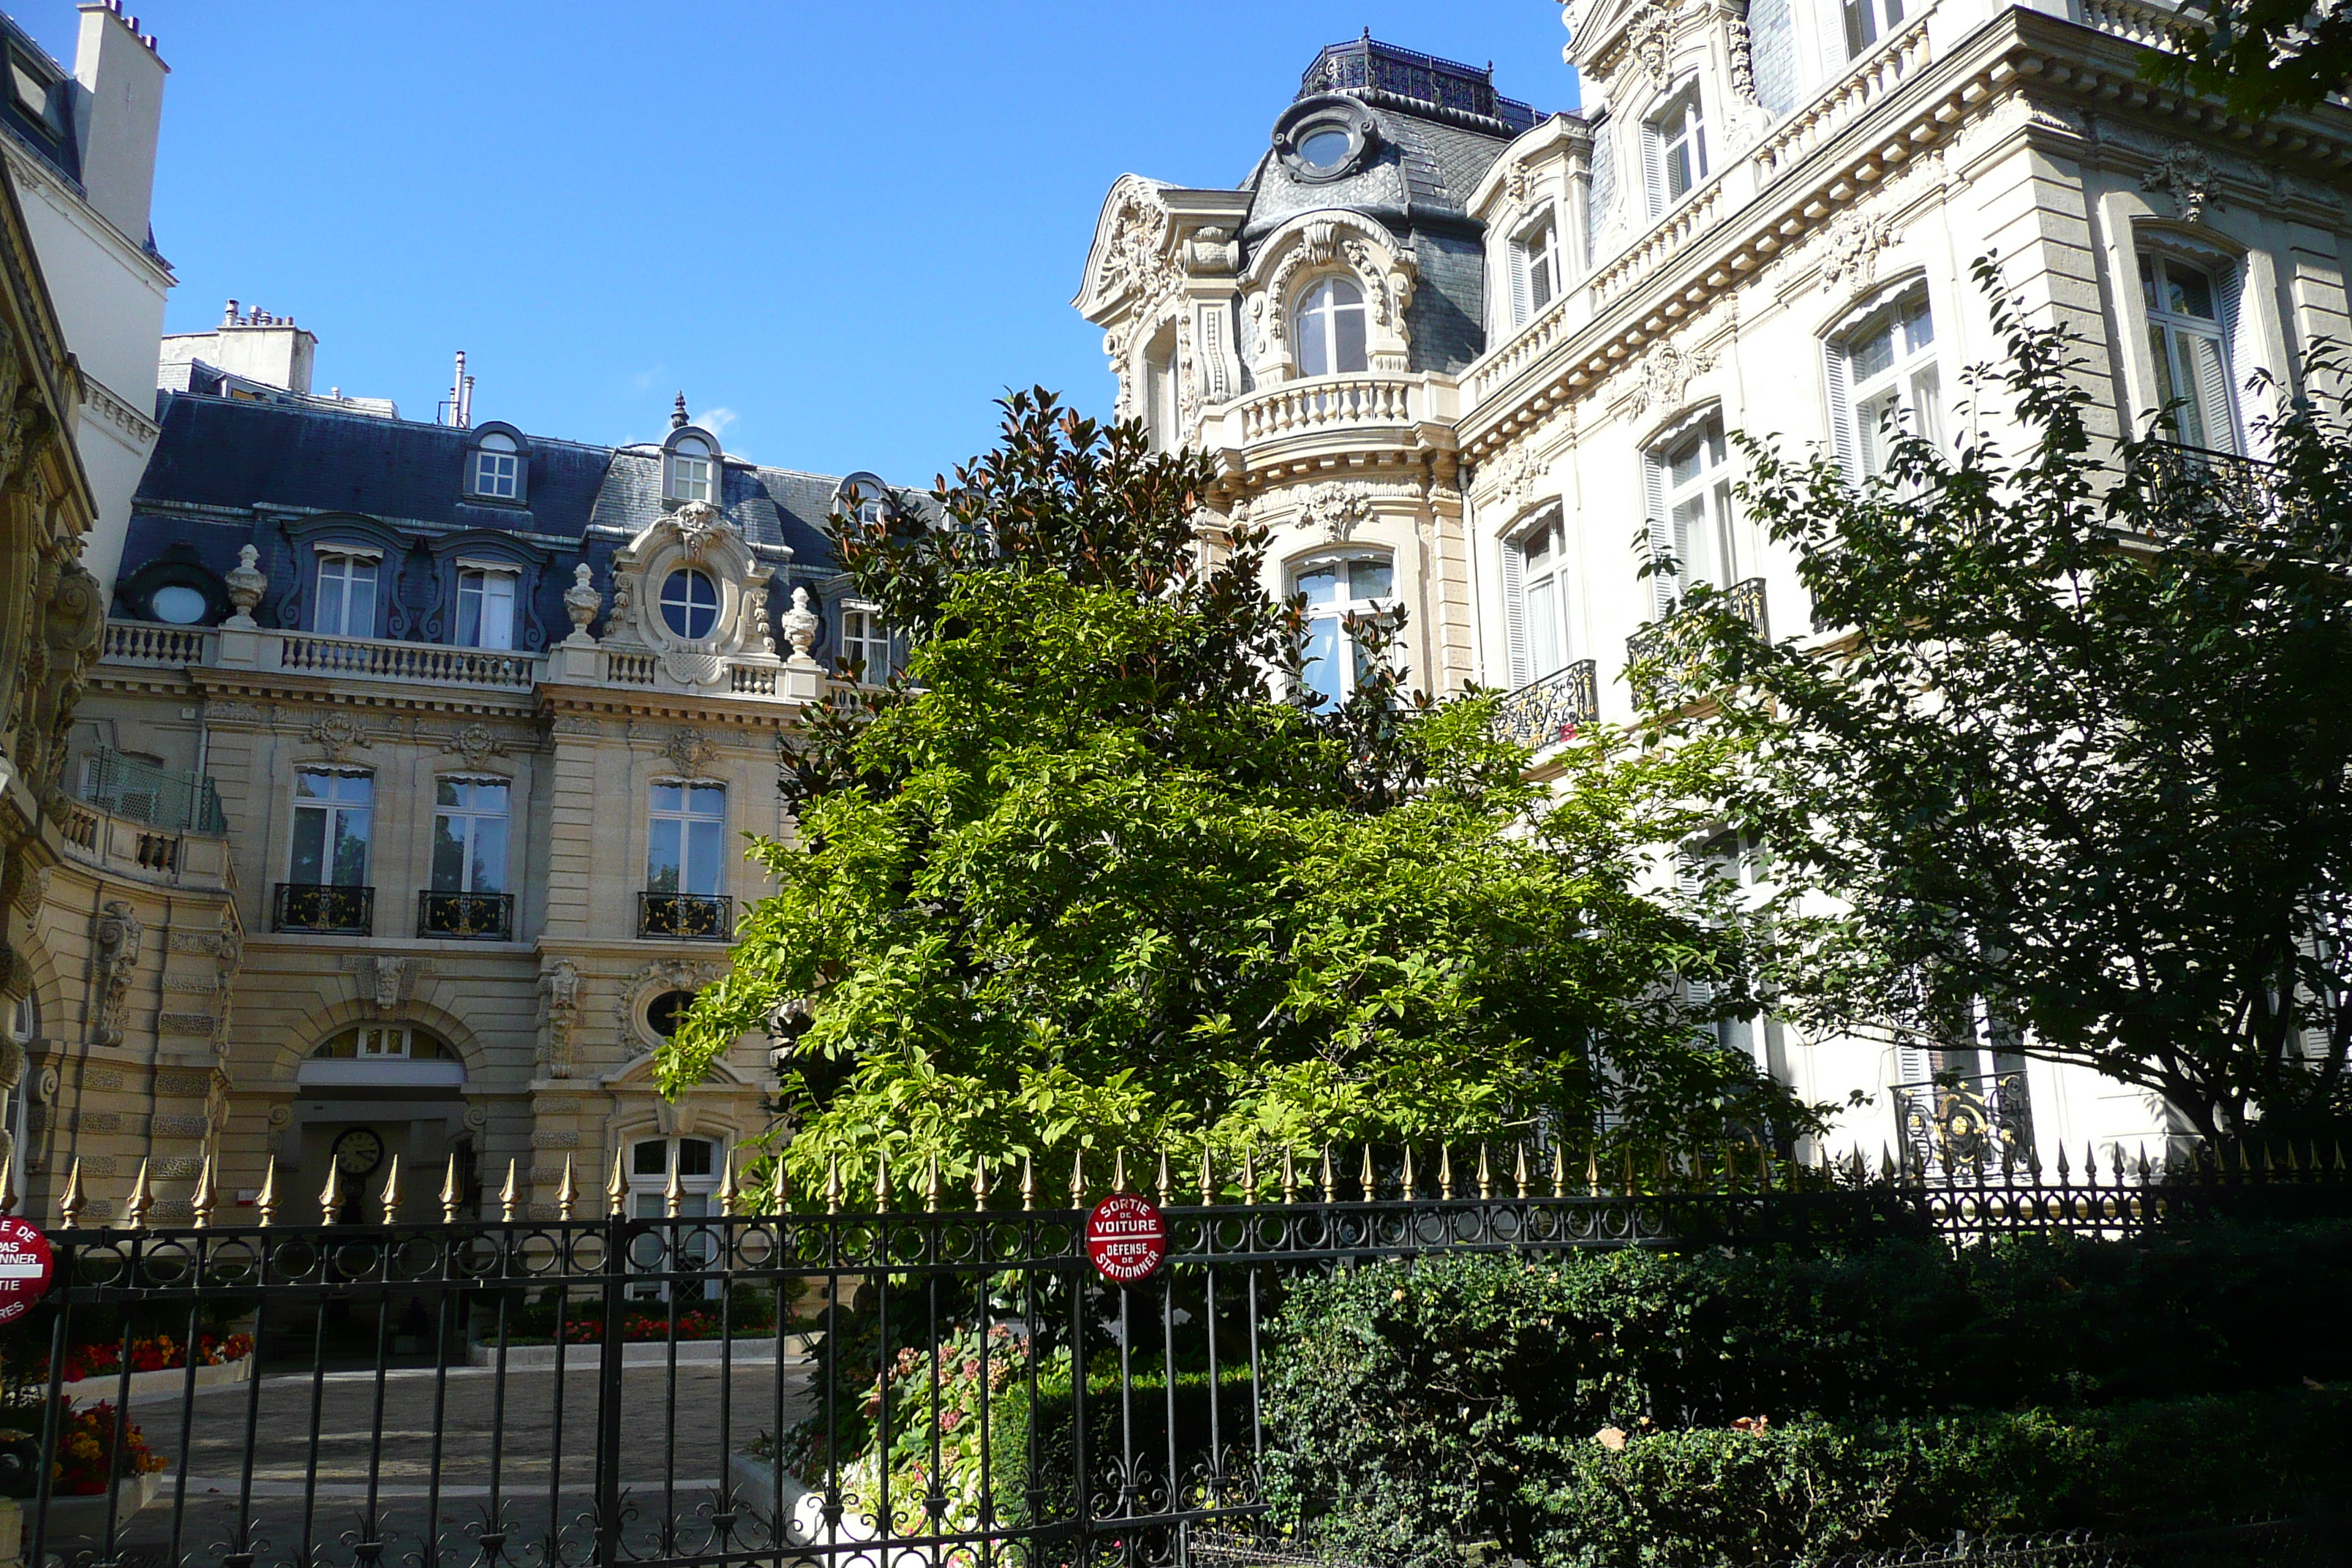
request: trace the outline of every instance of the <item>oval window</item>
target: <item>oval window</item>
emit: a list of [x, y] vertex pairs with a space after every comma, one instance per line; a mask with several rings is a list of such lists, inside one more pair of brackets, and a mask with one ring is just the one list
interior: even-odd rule
[[208, 608], [207, 597], [198, 589], [184, 584], [167, 584], [153, 591], [150, 596], [150, 609], [156, 619], [168, 624], [184, 626], [196, 624], [203, 620]]
[[647, 1006], [646, 1018], [649, 1028], [666, 1040], [674, 1037], [687, 1012], [695, 1000], [695, 993], [683, 990], [673, 990], [657, 994]]
[[1338, 167], [1347, 158], [1351, 143], [1351, 137], [1343, 130], [1326, 128], [1312, 132], [1297, 144], [1298, 156], [1306, 163], [1316, 170], [1327, 170]]
[[709, 637], [716, 621], [719, 602], [717, 587], [710, 578], [700, 571], [688, 568], [672, 572], [663, 585], [659, 602], [665, 623], [675, 635], [690, 639]]

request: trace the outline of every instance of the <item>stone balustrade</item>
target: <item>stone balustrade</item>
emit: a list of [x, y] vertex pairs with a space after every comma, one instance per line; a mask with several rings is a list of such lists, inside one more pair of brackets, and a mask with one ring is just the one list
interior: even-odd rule
[[1404, 427], [1433, 416], [1425, 405], [1427, 390], [1419, 377], [1352, 374], [1287, 383], [1247, 396], [1235, 404], [1225, 414], [1225, 445], [1243, 447], [1329, 431], [1354, 431], [1375, 426]]
[[194, 889], [235, 892], [236, 879], [226, 835], [154, 826], [84, 802], [68, 802], [58, 824], [68, 857], [110, 874]]

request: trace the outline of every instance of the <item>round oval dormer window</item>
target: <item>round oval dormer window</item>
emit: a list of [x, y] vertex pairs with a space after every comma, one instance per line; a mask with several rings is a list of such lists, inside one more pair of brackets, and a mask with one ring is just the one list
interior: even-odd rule
[[1334, 170], [1345, 162], [1351, 149], [1353, 139], [1343, 130], [1333, 126], [1316, 129], [1301, 140], [1297, 149], [1300, 159], [1310, 167], [1321, 171]]
[[664, 584], [658, 601], [665, 623], [673, 633], [687, 639], [702, 639], [710, 635], [719, 613], [719, 598], [716, 585], [705, 573], [688, 567], [672, 572]]
[[172, 584], [158, 588], [150, 595], [149, 606], [155, 619], [172, 625], [185, 626], [195, 625], [202, 621], [208, 608], [206, 596], [198, 589], [183, 584]]
[[672, 990], [657, 994], [646, 1007], [646, 1019], [648, 1026], [656, 1035], [665, 1039], [672, 1038], [696, 998], [694, 991]]

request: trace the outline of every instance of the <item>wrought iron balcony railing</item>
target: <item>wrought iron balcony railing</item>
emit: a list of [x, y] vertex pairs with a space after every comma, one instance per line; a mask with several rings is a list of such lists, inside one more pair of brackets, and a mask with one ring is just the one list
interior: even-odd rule
[[119, 817], [164, 829], [219, 835], [226, 833], [226, 823], [215, 785], [210, 778], [173, 773], [102, 746], [89, 754], [84, 776], [83, 800]]
[[424, 891], [418, 894], [417, 936], [489, 941], [512, 940], [514, 895], [505, 893]]
[[373, 933], [373, 887], [305, 883], [276, 884], [272, 912], [273, 931], [367, 935]]
[[[1728, 610], [1753, 628], [1759, 638], [1769, 641], [1769, 631], [1764, 579], [1748, 578], [1722, 591], [1721, 597]], [[1635, 665], [1669, 654], [1679, 613], [1663, 622], [1627, 639], [1627, 664]], [[1663, 705], [1678, 698], [1687, 682], [1673, 671], [1658, 672], [1637, 687], [1636, 695], [1652, 706]]]
[[1598, 721], [1597, 664], [1591, 659], [1576, 662], [1513, 690], [1501, 700], [1496, 721], [1503, 736], [1516, 744], [1537, 750], [1574, 738], [1580, 730]]
[[2163, 503], [2159, 510], [2178, 526], [2186, 525], [2185, 514], [2204, 508], [2219, 508], [2225, 521], [2276, 518], [2286, 502], [2276, 465], [2236, 453], [2175, 444], [2158, 444], [2145, 449]]
[[2033, 1140], [2025, 1074], [2018, 1069], [1987, 1075], [1931, 1079], [1892, 1086], [1906, 1173], [1915, 1178], [1976, 1179], [2025, 1171], [2033, 1162]]
[[646, 891], [640, 894], [639, 936], [722, 942], [732, 938], [732, 898], [726, 896]]

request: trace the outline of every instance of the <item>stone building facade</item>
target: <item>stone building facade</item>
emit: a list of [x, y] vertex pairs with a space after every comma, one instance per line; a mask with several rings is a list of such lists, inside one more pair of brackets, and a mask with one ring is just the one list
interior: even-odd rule
[[[1307, 594], [1311, 612], [1408, 610], [1410, 676], [1433, 692], [1477, 683], [1508, 691], [1505, 721], [1538, 749], [1572, 724], [1630, 717], [1629, 645], [1685, 585], [1637, 576], [1647, 542], [1670, 545], [1686, 575], [1733, 591], [1745, 612], [1781, 633], [1811, 623], [1791, 561], [1731, 505], [1735, 429], [1831, 450], [1853, 470], [1871, 469], [1888, 419], [1947, 436], [1964, 416], [1958, 373], [2000, 351], [1969, 264], [1990, 254], [2035, 320], [2074, 331], [2107, 429], [2141, 428], [2178, 400], [2184, 441], [2231, 455], [2262, 456], [2251, 375], [2296, 384], [2302, 350], [2347, 332], [2352, 115], [2335, 104], [2259, 125], [2137, 79], [2138, 51], [2161, 39], [2169, 14], [2141, 0], [1568, 0], [1562, 13], [1586, 101], [1580, 112], [1538, 116], [1496, 92], [1490, 73], [1360, 39], [1322, 50], [1239, 188], [1201, 190], [1127, 175], [1108, 195], [1076, 305], [1104, 331], [1123, 407], [1217, 460], [1216, 512], [1274, 523], [1269, 589]], [[1840, 1124], [1840, 1145], [1870, 1151], [1935, 1136], [1937, 1115], [1990, 1120], [2042, 1152], [2160, 1140], [2170, 1129], [2149, 1098], [2092, 1074], [2021, 1061], [1997, 1038], [1933, 1055], [1846, 1039], [1801, 1040], [1768, 1019], [1741, 1040], [1811, 1099], [1872, 1098]], [[1336, 627], [1319, 632], [1309, 679], [1337, 690], [1349, 679]], [[1976, 1086], [1958, 1102], [1920, 1087], [1939, 1071]]]
[[148, 1217], [184, 1217], [209, 1157], [220, 1214], [253, 1215], [268, 1193], [281, 1217], [317, 1218], [334, 1168], [337, 1215], [378, 1214], [395, 1169], [400, 1212], [554, 1212], [568, 1165], [585, 1213], [618, 1165], [637, 1205], [658, 1212], [674, 1180], [689, 1212], [709, 1200], [738, 1141], [766, 1130], [767, 1040], [751, 1037], [675, 1102], [655, 1092], [651, 1057], [686, 1001], [720, 971], [736, 916], [767, 888], [744, 836], [789, 834], [776, 785], [779, 750], [854, 659], [878, 677], [893, 657], [888, 635], [831, 572], [820, 526], [842, 483], [747, 463], [677, 406], [663, 443], [612, 448], [547, 439], [506, 424], [420, 425], [297, 395], [260, 401], [201, 374], [159, 398], [161, 436], [134, 506], [112, 615], [71, 732], [65, 862], [27, 936], [33, 1080], [21, 1168], [30, 1213], [55, 1215], [79, 1162], [85, 1219], [119, 1218], [143, 1163]]

